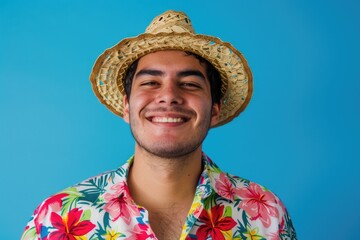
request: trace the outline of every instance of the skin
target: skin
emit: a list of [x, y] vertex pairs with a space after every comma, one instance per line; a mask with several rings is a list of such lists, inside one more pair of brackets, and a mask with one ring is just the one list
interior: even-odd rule
[[184, 222], [193, 199], [197, 182], [202, 170], [201, 165], [202, 143], [205, 138], [210, 127], [217, 123], [221, 105], [212, 103], [211, 98], [210, 84], [206, 74], [206, 68], [193, 55], [186, 55], [183, 51], [161, 51], [148, 54], [140, 59], [133, 80], [130, 99], [124, 98], [124, 120], [130, 124], [131, 130], [136, 142], [135, 147], [134, 162], [130, 170], [128, 182], [131, 194], [136, 203], [146, 208], [149, 212], [150, 224], [157, 237], [161, 239], [179, 239]]

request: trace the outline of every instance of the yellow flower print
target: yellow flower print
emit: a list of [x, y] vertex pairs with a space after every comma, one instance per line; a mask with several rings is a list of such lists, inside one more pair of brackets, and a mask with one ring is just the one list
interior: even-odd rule
[[247, 232], [244, 233], [244, 236], [246, 236], [246, 240], [260, 240], [265, 238], [260, 235], [256, 235], [258, 234], [258, 229], [257, 227], [253, 229], [251, 229], [247, 228]]
[[117, 237], [121, 237], [124, 236], [124, 235], [120, 233], [115, 231], [116, 230], [107, 229], [106, 234], [103, 235], [103, 237], [107, 240], [115, 240], [119, 238]]

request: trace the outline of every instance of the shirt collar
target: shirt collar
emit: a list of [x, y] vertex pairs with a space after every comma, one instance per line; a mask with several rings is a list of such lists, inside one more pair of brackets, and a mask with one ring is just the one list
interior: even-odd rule
[[227, 174], [222, 171], [204, 152], [202, 155], [203, 172], [200, 176], [198, 185], [196, 191], [195, 198], [198, 197], [203, 200], [215, 193], [229, 201], [234, 201], [234, 195], [232, 194], [233, 190], [233, 186], [231, 182], [231, 177]]
[[[221, 170], [205, 153], [203, 153], [202, 158], [203, 165], [204, 167], [199, 181], [201, 184], [201, 182], [205, 185], [204, 189], [203, 198], [204, 199], [208, 197], [213, 193], [215, 193], [224, 198], [230, 201], [233, 201], [234, 199], [231, 194], [223, 194], [227, 191], [224, 192], [224, 187], [229, 187], [229, 191], [231, 192], [232, 184], [231, 186], [230, 176]], [[201, 185], [200, 183], [198, 187]], [[223, 183], [226, 182], [227, 184]]]
[[125, 164], [115, 170], [108, 173], [108, 177], [107, 179], [109, 184], [107, 186], [104, 192], [103, 199], [105, 203], [107, 203], [112, 200], [120, 198], [127, 202], [129, 204], [135, 205], [135, 204], [130, 194], [129, 188], [128, 187], [127, 180], [129, 173], [129, 171], [133, 162], [134, 157], [132, 155], [126, 162]]
[[[222, 172], [218, 166], [204, 153], [202, 155], [203, 172], [200, 176], [196, 190], [195, 197], [199, 197], [203, 200], [212, 195], [213, 191], [214, 192], [226, 199], [232, 201], [233, 199], [230, 195], [224, 194], [223, 185], [221, 185], [221, 178], [225, 179], [225, 181], [229, 182], [229, 177], [226, 173]], [[133, 199], [131, 198], [127, 182], [128, 174], [134, 160], [134, 156], [131, 156], [126, 162], [126, 163], [114, 171], [110, 173], [109, 181], [112, 183], [108, 185], [108, 189], [106, 189], [105, 200], [109, 198], [109, 196], [118, 197], [123, 196], [124, 200], [129, 202], [134, 203]]]

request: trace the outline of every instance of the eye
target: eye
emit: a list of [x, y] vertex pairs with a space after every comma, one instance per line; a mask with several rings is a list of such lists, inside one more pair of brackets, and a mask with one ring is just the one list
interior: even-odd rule
[[152, 87], [153, 86], [157, 86], [160, 84], [158, 82], [154, 81], [145, 81], [141, 83], [140, 86], [147, 86]]
[[191, 82], [183, 82], [179, 85], [182, 87], [188, 89], [195, 89], [193, 90], [197, 89], [201, 89], [201, 85], [197, 83]]

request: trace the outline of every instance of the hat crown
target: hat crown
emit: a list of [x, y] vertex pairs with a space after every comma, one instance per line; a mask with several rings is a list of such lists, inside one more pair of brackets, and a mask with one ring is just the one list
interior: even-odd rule
[[147, 28], [145, 32], [148, 33], [155, 34], [163, 32], [164, 33], [180, 33], [187, 32], [194, 33], [194, 30], [192, 26], [191, 22], [189, 18], [186, 14], [182, 12], [178, 12], [171, 10], [170, 10], [154, 18], [153, 20]]

